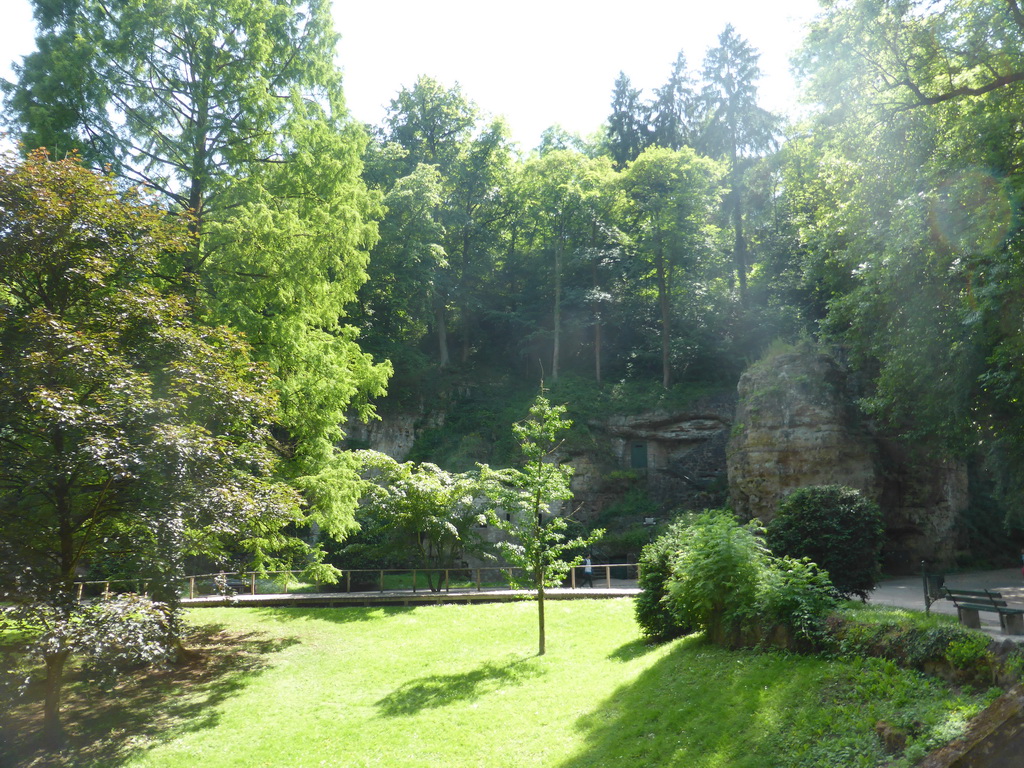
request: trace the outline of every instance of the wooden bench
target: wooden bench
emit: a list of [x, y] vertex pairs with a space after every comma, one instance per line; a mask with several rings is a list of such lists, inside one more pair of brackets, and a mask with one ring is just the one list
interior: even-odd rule
[[993, 612], [998, 613], [1003, 634], [1024, 635], [1024, 608], [1009, 607], [1000, 593], [988, 590], [968, 590], [951, 588], [945, 585], [943, 591], [945, 599], [952, 601], [957, 608], [959, 620], [964, 626], [980, 629], [979, 611]]

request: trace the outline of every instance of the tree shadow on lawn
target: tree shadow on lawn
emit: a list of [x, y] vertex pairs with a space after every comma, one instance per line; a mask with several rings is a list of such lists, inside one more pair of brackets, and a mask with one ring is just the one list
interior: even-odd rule
[[638, 638], [621, 646], [609, 654], [608, 658], [612, 660], [625, 663], [641, 657], [652, 651], [659, 646], [657, 643], [645, 638]]
[[348, 623], [376, 621], [388, 617], [416, 611], [417, 606], [375, 606], [371, 607], [349, 606], [325, 607], [255, 607], [246, 609], [254, 612], [262, 618], [284, 622], [314, 619], [344, 624]]
[[111, 689], [102, 691], [76, 680], [73, 672], [68, 673], [61, 716], [69, 738], [66, 748], [57, 754], [42, 749], [39, 737], [42, 721], [42, 683], [36, 680], [25, 695], [16, 699], [0, 696], [0, 767], [5, 768], [86, 768], [115, 768], [155, 744], [180, 733], [216, 727], [219, 718], [218, 705], [241, 689], [269, 665], [268, 655], [298, 643], [296, 639], [269, 638], [256, 633], [234, 634], [224, 632], [222, 626], [204, 625], [193, 630], [186, 645], [192, 653], [187, 663], [163, 669], [145, 670], [129, 675]]
[[519, 685], [542, 674], [542, 670], [535, 664], [535, 656], [502, 663], [488, 662], [476, 669], [462, 673], [447, 675], [432, 675], [408, 682], [376, 703], [386, 717], [401, 717], [415, 714], [423, 710], [443, 707], [451, 704], [476, 700], [489, 693], [510, 685]]
[[674, 641], [677, 646], [629, 684], [624, 685], [576, 722], [575, 728], [584, 735], [584, 746], [558, 768], [620, 768], [627, 765], [651, 765], [693, 768], [710, 765], [761, 768], [770, 750], [765, 742], [778, 744], [793, 727], [793, 711], [808, 700], [807, 678], [800, 674], [789, 674], [783, 654], [726, 651], [707, 644], [697, 635]]

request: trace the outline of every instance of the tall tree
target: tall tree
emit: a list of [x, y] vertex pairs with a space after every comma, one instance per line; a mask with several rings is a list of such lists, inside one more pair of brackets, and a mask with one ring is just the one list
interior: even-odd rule
[[434, 328], [440, 352], [439, 367], [446, 368], [452, 359], [449, 345], [450, 329], [457, 328], [461, 342], [460, 362], [466, 362], [472, 351], [476, 330], [476, 301], [483, 283], [493, 270], [496, 246], [500, 240], [502, 223], [509, 214], [504, 199], [512, 162], [508, 129], [502, 120], [484, 121], [475, 105], [463, 95], [460, 86], [447, 88], [432, 78], [420, 77], [411, 88], [404, 88], [392, 102], [385, 123], [384, 138], [401, 146], [407, 152], [405, 173], [409, 173], [419, 163], [436, 166], [441, 179], [442, 203], [438, 217], [443, 233], [442, 245], [447, 258], [447, 268], [438, 271], [434, 287]]
[[697, 112], [699, 101], [694, 82], [688, 72], [684, 53], [680, 52], [677, 56], [667, 82], [655, 91], [655, 97], [651, 105], [651, 142], [656, 145], [673, 149], [694, 145], [695, 139]]
[[676, 299], [677, 270], [694, 269], [711, 248], [714, 228], [711, 222], [712, 208], [717, 202], [720, 171], [714, 161], [698, 156], [690, 147], [676, 151], [659, 147], [650, 147], [626, 168], [620, 179], [625, 197], [627, 222], [624, 227], [634, 242], [633, 247], [647, 275], [653, 273], [656, 289], [661, 341], [662, 386], [667, 389], [672, 384], [672, 328], [673, 306]]
[[706, 84], [703, 93], [707, 115], [697, 147], [704, 154], [726, 160], [729, 166], [727, 207], [733, 230], [733, 259], [742, 302], [746, 305], [749, 262], [747, 239], [744, 230], [744, 174], [751, 158], [772, 146], [778, 119], [757, 104], [757, 83], [761, 73], [758, 65], [759, 53], [729, 24], [719, 36], [718, 47], [709, 50], [704, 60], [704, 77]]
[[[367, 252], [376, 236], [377, 197], [368, 194], [359, 177], [365, 136], [346, 114], [333, 52], [336, 41], [327, 0], [128, 0], [114, 4], [82, 0], [53, 3], [36, 2], [40, 34], [39, 55], [28, 59], [8, 97], [13, 121], [26, 137], [53, 137], [58, 146], [85, 145], [91, 158], [108, 162], [123, 179], [150, 188], [187, 221], [194, 236], [190, 249], [163, 264], [162, 276], [188, 298], [197, 316], [244, 330], [259, 357], [271, 367], [280, 400], [281, 438], [291, 446], [283, 471], [305, 494], [309, 514], [324, 530], [338, 535], [351, 527], [357, 475], [351, 463], [335, 446], [342, 436], [339, 425], [353, 409], [368, 416], [370, 396], [382, 393], [389, 369], [360, 352], [354, 330], [340, 322], [365, 275]], [[96, 74], [82, 96], [51, 86], [71, 62]]]
[[639, 155], [650, 143], [650, 116], [648, 108], [641, 99], [641, 90], [633, 87], [631, 80], [624, 72], [620, 72], [614, 85], [606, 139], [613, 159], [617, 168], [622, 168], [628, 163], [636, 159]]
[[1020, 171], [1024, 150], [1017, 119], [1024, 104], [1021, 47], [1024, 32], [1018, 4], [1013, 0], [982, 0], [978, 2], [925, 3], [861, 2], [832, 6], [813, 27], [802, 59], [811, 95], [822, 105], [822, 114], [809, 125], [820, 152], [814, 180], [834, 210], [805, 232], [819, 247], [820, 262], [847, 270], [846, 293], [832, 298], [827, 327], [850, 349], [854, 363], [875, 374], [864, 405], [894, 432], [936, 449], [965, 456], [983, 451], [1013, 519], [1024, 492], [1020, 458], [1024, 456], [1021, 365], [1024, 346], [1017, 317], [1021, 309]]
[[579, 262], [587, 256], [587, 250], [599, 247], [604, 239], [606, 222], [602, 209], [607, 190], [614, 175], [608, 159], [589, 159], [577, 152], [566, 150], [554, 150], [530, 161], [524, 167], [524, 182], [526, 189], [527, 218], [531, 225], [529, 247], [550, 261], [553, 287], [552, 311], [551, 380], [556, 382], [560, 376], [563, 297], [563, 284], [568, 260], [574, 258]]
[[[254, 365], [236, 332], [192, 323], [182, 300], [156, 290], [159, 258], [189, 247], [184, 231], [170, 228], [161, 213], [115, 192], [113, 185], [69, 160], [50, 162], [38, 151], [21, 164], [6, 156], [0, 166], [0, 524], [0, 603], [25, 615], [29, 627], [40, 632], [47, 677], [44, 727], [51, 741], [60, 741], [59, 707], [64, 666], [87, 622], [72, 590], [77, 573], [113, 546], [132, 553], [134, 572], [150, 583], [149, 594], [175, 609], [184, 556], [199, 553], [216, 557], [227, 544], [248, 547], [263, 560], [289, 542], [282, 529], [299, 518], [298, 498], [289, 487], [272, 479], [278, 459], [269, 430], [275, 402], [263, 367]], [[128, 634], [122, 640], [128, 646], [148, 639]]]

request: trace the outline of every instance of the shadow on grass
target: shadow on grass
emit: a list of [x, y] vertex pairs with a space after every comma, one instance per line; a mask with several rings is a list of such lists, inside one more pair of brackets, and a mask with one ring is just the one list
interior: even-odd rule
[[[697, 635], [674, 641], [675, 648], [630, 683], [622, 686], [574, 725], [584, 738], [584, 746], [558, 768], [619, 768], [630, 765], [650, 765], [695, 768], [714, 765], [735, 768], [761, 768], [788, 750], [793, 729], [810, 708], [816, 708], [806, 672], [795, 671], [792, 657], [769, 653], [730, 652], [707, 644]], [[632, 642], [615, 652], [625, 657], [641, 651]], [[808, 764], [815, 765], [854, 764], [841, 762]]]
[[341, 624], [374, 621], [387, 617], [408, 613], [416, 610], [417, 606], [375, 606], [371, 607], [349, 606], [339, 607], [251, 607], [246, 609], [261, 618], [284, 622], [313, 619]]
[[61, 753], [48, 753], [41, 747], [38, 735], [42, 724], [42, 683], [33, 684], [22, 698], [0, 702], [0, 767], [30, 766], [34, 768], [116, 768], [153, 745], [177, 734], [213, 728], [218, 724], [218, 705], [248, 684], [269, 665], [269, 655], [295, 644], [298, 640], [270, 638], [255, 633], [227, 634], [222, 626], [210, 625], [198, 626], [187, 639], [192, 658], [184, 664], [160, 670], [147, 670], [128, 676], [111, 690], [101, 692], [75, 680], [74, 673], [68, 673], [61, 715], [69, 741]]
[[632, 641], [621, 646], [609, 654], [608, 658], [614, 661], [623, 662], [628, 662], [643, 656], [655, 649], [657, 644], [647, 639], [641, 638]]
[[500, 663], [489, 662], [476, 669], [463, 673], [447, 675], [432, 675], [405, 683], [398, 689], [376, 703], [386, 717], [401, 717], [415, 714], [423, 710], [438, 708], [456, 703], [476, 700], [487, 694], [506, 686], [519, 685], [543, 672], [535, 665], [535, 657]]

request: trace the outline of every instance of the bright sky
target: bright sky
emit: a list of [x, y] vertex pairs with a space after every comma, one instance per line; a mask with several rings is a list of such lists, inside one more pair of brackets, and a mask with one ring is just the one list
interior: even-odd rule
[[[796, 98], [788, 60], [802, 40], [804, 24], [818, 11], [817, 0], [700, 0], [649, 0], [612, 6], [590, 0], [517, 0], [513, 4], [488, 0], [390, 0], [383, 4], [334, 0], [336, 27], [342, 36], [338, 59], [345, 72], [345, 91], [350, 110], [360, 122], [379, 123], [389, 102], [403, 85], [412, 85], [421, 73], [450, 86], [456, 84], [487, 113], [504, 115], [524, 150], [537, 145], [541, 131], [555, 123], [586, 136], [598, 128], [608, 115], [613, 85], [620, 69], [648, 96], [667, 79], [677, 53], [682, 49], [691, 69], [697, 69], [727, 22], [761, 52], [761, 105], [778, 112], [792, 111]], [[9, 65], [35, 48], [30, 0], [0, 0], [0, 77], [11, 78]]]

